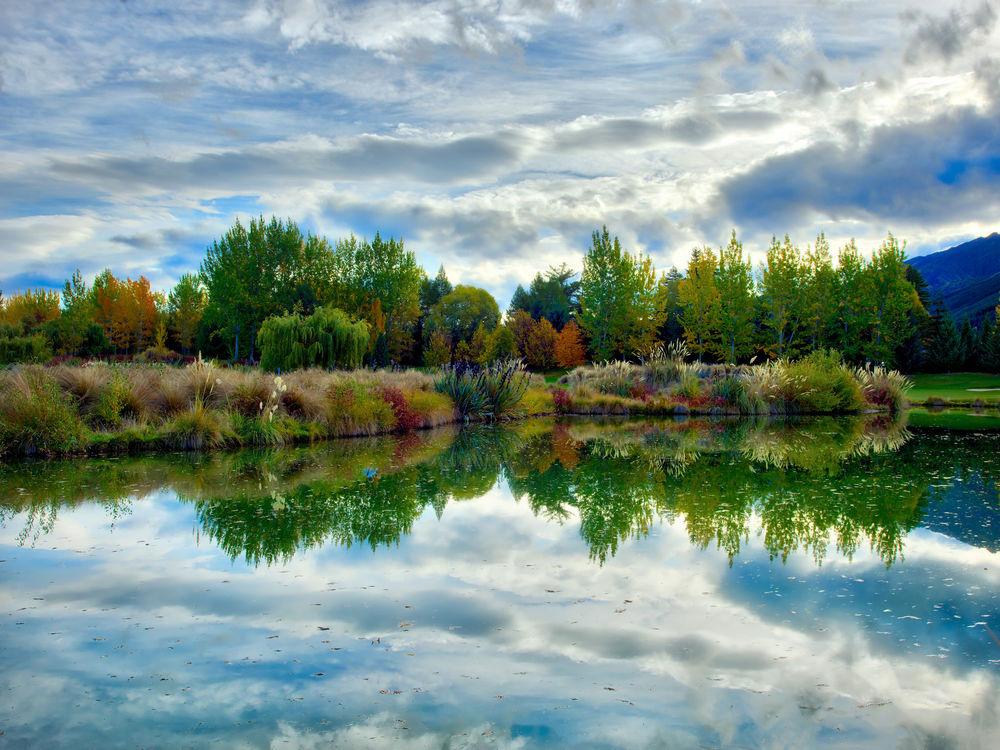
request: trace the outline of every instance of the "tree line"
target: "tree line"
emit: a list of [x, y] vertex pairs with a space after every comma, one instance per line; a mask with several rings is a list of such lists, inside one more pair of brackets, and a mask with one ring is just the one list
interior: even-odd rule
[[[660, 343], [682, 339], [699, 360], [736, 363], [771, 358], [793, 358], [819, 349], [836, 348], [850, 363], [881, 363], [905, 370], [1000, 369], [1000, 329], [992, 315], [976, 330], [966, 318], [959, 328], [940, 299], [931, 299], [921, 274], [906, 263], [905, 247], [892, 234], [868, 255], [849, 242], [834, 256], [823, 234], [803, 250], [788, 238], [773, 238], [763, 261], [755, 269], [734, 231], [724, 247], [694, 247], [683, 273], [674, 267], [658, 275], [650, 257], [624, 249], [606, 227], [593, 232], [580, 274], [564, 264], [538, 272], [527, 288], [519, 284], [504, 315], [488, 290], [450, 282], [443, 267], [431, 278], [399, 238], [328, 238], [302, 232], [292, 220], [259, 217], [234, 225], [208, 247], [198, 272], [184, 274], [168, 293], [153, 291], [146, 277], [121, 279], [106, 269], [88, 286], [78, 270], [59, 292], [37, 288], [0, 298], [0, 361], [43, 360], [55, 354], [74, 356], [202, 354], [237, 361], [258, 361], [265, 341], [297, 362], [434, 365], [465, 361], [484, 363], [521, 356], [532, 368], [542, 370], [616, 358], [639, 359]], [[337, 337], [339, 355], [321, 354], [331, 336]]]

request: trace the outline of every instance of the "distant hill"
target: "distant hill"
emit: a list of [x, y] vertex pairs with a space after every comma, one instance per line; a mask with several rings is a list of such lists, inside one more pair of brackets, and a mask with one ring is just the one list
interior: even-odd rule
[[932, 295], [940, 295], [958, 324], [967, 315], [977, 326], [985, 314], [997, 306], [1000, 295], [1000, 234], [995, 232], [987, 237], [979, 238], [936, 253], [909, 259], [908, 263], [921, 273], [928, 284]]

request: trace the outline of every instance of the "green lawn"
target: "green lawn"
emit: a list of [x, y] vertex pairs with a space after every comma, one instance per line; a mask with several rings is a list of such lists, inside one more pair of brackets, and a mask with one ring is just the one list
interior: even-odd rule
[[[938, 397], [954, 403], [971, 404], [973, 400], [980, 398], [987, 404], [995, 405], [1000, 399], [1000, 376], [984, 373], [952, 373], [948, 374], [917, 374], [908, 376], [914, 385], [908, 396], [911, 402], [922, 403], [932, 397]], [[983, 391], [969, 390], [977, 388], [998, 389]]]

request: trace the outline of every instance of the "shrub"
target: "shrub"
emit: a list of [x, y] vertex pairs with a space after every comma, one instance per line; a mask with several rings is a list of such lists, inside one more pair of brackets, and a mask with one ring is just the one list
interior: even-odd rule
[[34, 335], [30, 336], [16, 336], [10, 337], [0, 336], [0, 365], [15, 363], [41, 363], [46, 362], [52, 358], [52, 351], [48, 341], [43, 335]]
[[555, 410], [559, 413], [570, 413], [572, 409], [572, 399], [567, 388], [557, 388], [552, 393]]
[[422, 427], [422, 419], [420, 414], [413, 409], [403, 391], [397, 388], [389, 387], [383, 387], [378, 390], [381, 397], [391, 408], [395, 418], [395, 427], [398, 432], [410, 432]]
[[128, 381], [124, 374], [119, 370], [113, 370], [93, 404], [88, 415], [91, 425], [95, 427], [116, 428], [121, 424], [122, 415], [126, 402], [127, 394], [130, 389]]
[[54, 379], [38, 369], [15, 369], [6, 375], [0, 383], [0, 453], [46, 454], [79, 450], [85, 447], [86, 430], [74, 407], [58, 387]]

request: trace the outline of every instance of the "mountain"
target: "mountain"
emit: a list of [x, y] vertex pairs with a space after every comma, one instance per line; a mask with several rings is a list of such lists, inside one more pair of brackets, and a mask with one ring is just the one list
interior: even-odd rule
[[909, 259], [907, 263], [920, 272], [929, 285], [931, 294], [940, 296], [958, 324], [967, 315], [977, 326], [985, 314], [997, 306], [1000, 295], [1000, 234], [995, 232], [987, 237], [979, 238], [936, 253]]

